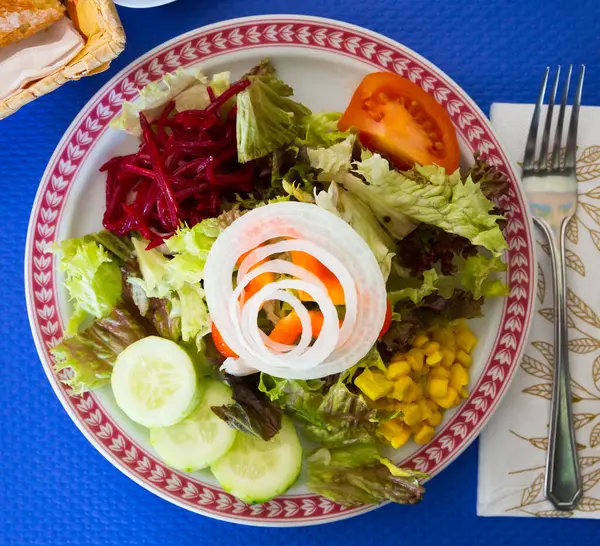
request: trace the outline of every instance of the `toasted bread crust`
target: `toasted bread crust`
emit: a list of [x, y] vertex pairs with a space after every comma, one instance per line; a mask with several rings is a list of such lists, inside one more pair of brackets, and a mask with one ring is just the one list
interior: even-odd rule
[[17, 42], [46, 28], [64, 16], [65, 8], [60, 0], [0, 0], [0, 47]]

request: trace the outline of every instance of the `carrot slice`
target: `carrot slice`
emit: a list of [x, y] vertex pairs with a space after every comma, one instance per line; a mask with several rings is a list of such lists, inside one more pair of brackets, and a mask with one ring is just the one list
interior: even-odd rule
[[[275, 281], [275, 275], [271, 272], [266, 272], [259, 275], [248, 283], [244, 290], [245, 300], [247, 300], [257, 293], [261, 289], [265, 286]], [[255, 248], [254, 248], [241, 255], [238, 259], [237, 266], [239, 267], [243, 261]], [[255, 268], [269, 261], [269, 258], [267, 257], [257, 263], [249, 269], [249, 272]], [[264, 245], [259, 245], [257, 248]]]
[[[290, 345], [296, 343], [302, 332], [302, 325], [299, 317], [295, 311], [292, 311], [284, 317], [276, 324], [268, 338], [275, 342]], [[311, 321], [312, 337], [315, 338], [320, 334], [323, 324], [324, 318], [322, 313], [317, 310], [312, 310], [308, 312]]]
[[[345, 295], [341, 284], [336, 276], [325, 266], [318, 260], [309, 254], [301, 251], [291, 251], [291, 257], [293, 263], [307, 270], [315, 275], [325, 284], [330, 298], [334, 305], [345, 305]], [[314, 301], [311, 295], [300, 291], [299, 296], [302, 301]]]

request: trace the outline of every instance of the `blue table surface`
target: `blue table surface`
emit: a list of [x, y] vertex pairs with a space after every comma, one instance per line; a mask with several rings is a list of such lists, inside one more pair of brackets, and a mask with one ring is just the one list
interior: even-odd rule
[[0, 545], [50, 544], [227, 544], [248, 545], [257, 542], [272, 544], [466, 544], [597, 543], [599, 524], [593, 521], [503, 518], [478, 518], [475, 512], [477, 477], [477, 445], [472, 445], [456, 462], [429, 483], [425, 502], [415, 507], [388, 506], [358, 518], [319, 527], [295, 529], [262, 529], [231, 525], [192, 514], [147, 492], [108, 463], [77, 430], [53, 393], [40, 364], [32, 340], [26, 314], [23, 283], [23, 257], [29, 213], [41, 175], [59, 139], [79, 110], [112, 75], [149, 49], [181, 33], [220, 20], [249, 15], [295, 12], [341, 19], [378, 31], [416, 50], [452, 76], [487, 113], [493, 101], [534, 102], [543, 67], [549, 64], [587, 63], [584, 104], [600, 105], [600, 5], [597, 0], [505, 0], [501, 3], [488, 0], [373, 0], [363, 3], [353, 0], [305, 0], [292, 8], [285, 0], [231, 0], [218, 2], [180, 0], [172, 4], [147, 10], [118, 9], [127, 35], [127, 48], [106, 73], [69, 84], [29, 105], [0, 124], [0, 247], [5, 249], [0, 270], [3, 296], [0, 300], [0, 490]]

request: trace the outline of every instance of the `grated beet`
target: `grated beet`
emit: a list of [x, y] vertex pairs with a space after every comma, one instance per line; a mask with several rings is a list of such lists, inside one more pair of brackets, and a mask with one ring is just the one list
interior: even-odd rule
[[222, 114], [224, 104], [251, 83], [246, 79], [237, 82], [217, 98], [209, 87], [210, 104], [203, 110], [176, 112], [174, 102], [167, 104], [157, 120], [151, 123], [140, 112], [140, 123], [142, 130], [142, 142], [137, 153], [110, 159], [99, 169], [106, 174], [106, 208], [102, 223], [107, 230], [122, 236], [136, 230], [150, 242], [149, 248], [157, 246], [174, 233], [181, 221], [191, 227], [206, 218], [220, 215], [222, 200], [239, 192], [249, 193], [253, 190], [256, 168], [253, 163], [239, 164], [237, 160], [236, 121], [236, 107], [231, 108], [226, 114]]

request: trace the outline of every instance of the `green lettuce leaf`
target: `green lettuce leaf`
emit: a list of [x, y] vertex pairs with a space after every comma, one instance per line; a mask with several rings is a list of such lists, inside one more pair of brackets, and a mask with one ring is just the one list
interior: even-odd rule
[[463, 181], [456, 175], [445, 176], [447, 183], [440, 183], [443, 172], [441, 167], [429, 166], [418, 169], [419, 176], [427, 179], [430, 183], [424, 184], [390, 168], [388, 161], [376, 153], [355, 164], [355, 170], [364, 180], [352, 174], [345, 174], [341, 181], [345, 188], [370, 206], [380, 222], [396, 237], [401, 239], [414, 229], [414, 222], [421, 222], [437, 226], [445, 231], [467, 238], [473, 245], [485, 247], [497, 257], [507, 246], [497, 221], [503, 217], [491, 213], [494, 206], [483, 194], [480, 187], [469, 176]]
[[195, 339], [197, 344], [200, 344], [203, 337], [211, 331], [211, 322], [205, 298], [204, 291], [199, 284], [193, 284], [185, 283], [177, 292], [179, 300], [179, 304], [181, 320], [181, 331], [183, 342], [189, 342]]
[[415, 282], [422, 283], [418, 286], [408, 286], [401, 289], [388, 292], [388, 299], [393, 309], [397, 302], [404, 299], [408, 299], [415, 304], [419, 303], [424, 298], [435, 292], [437, 288], [438, 275], [434, 268], [424, 272], [422, 282], [413, 278], [405, 279], [406, 284]]
[[193, 284], [199, 282], [203, 277], [204, 267], [210, 250], [222, 230], [218, 217], [206, 219], [190, 228], [186, 226], [179, 228], [175, 234], [166, 241], [167, 247], [174, 257], [166, 264], [168, 285], [171, 289], [177, 290], [187, 283]]
[[65, 284], [74, 308], [74, 312], [68, 323], [66, 331], [67, 335], [73, 335], [88, 315], [98, 318], [106, 317], [112, 310], [121, 297], [121, 274], [119, 264], [109, 256], [104, 247], [92, 240], [80, 238], [66, 240], [53, 246], [51, 251], [59, 256], [59, 269], [65, 273]]
[[510, 291], [506, 284], [495, 276], [496, 273], [506, 271], [507, 267], [499, 257], [489, 257], [481, 253], [465, 258], [456, 258], [454, 261], [458, 271], [453, 277], [457, 278], [462, 288], [471, 292], [475, 299], [497, 297], [501, 297], [509, 295]]
[[281, 427], [282, 413], [281, 407], [270, 400], [266, 395], [259, 391], [258, 376], [254, 374], [241, 377], [226, 375], [226, 379], [232, 390], [234, 404], [211, 407], [213, 412], [230, 426], [240, 431], [257, 437], [267, 441], [277, 434]]
[[328, 148], [345, 140], [351, 135], [350, 131], [339, 131], [337, 126], [342, 113], [334, 112], [326, 112], [324, 113], [314, 113], [304, 118], [301, 125], [301, 135], [295, 139], [295, 147], [305, 146], [309, 148]]
[[395, 245], [393, 241], [385, 230], [379, 223], [368, 206], [336, 183], [332, 181], [328, 190], [319, 192], [315, 200], [317, 205], [339, 216], [349, 224], [365, 241], [369, 246], [379, 264], [384, 280], [387, 280], [390, 274]]
[[143, 289], [148, 297], [153, 298], [159, 298], [168, 297], [172, 291], [169, 283], [167, 266], [169, 262], [168, 258], [155, 248], [146, 251], [149, 241], [133, 237], [132, 241], [136, 254], [140, 272], [143, 278], [134, 277], [128, 281], [135, 284]]
[[150, 122], [157, 119], [165, 106], [184, 91], [190, 88], [195, 88], [192, 98], [188, 97], [184, 99], [188, 107], [193, 97], [195, 108], [203, 108], [207, 106], [209, 101], [206, 91], [207, 79], [199, 69], [185, 69], [179, 68], [171, 73], [164, 74], [161, 79], [147, 85], [139, 91], [139, 99], [135, 102], [123, 101], [121, 114], [113, 119], [110, 123], [111, 128], [124, 131], [140, 138], [142, 130], [139, 121], [139, 115], [142, 111]]
[[307, 486], [310, 490], [344, 506], [355, 506], [367, 504], [378, 504], [388, 501], [404, 504], [415, 504], [421, 500], [424, 492], [421, 483], [428, 475], [412, 470], [399, 468], [390, 461], [380, 456], [373, 442], [332, 449], [320, 448], [307, 459], [308, 479]]
[[348, 172], [351, 166], [353, 149], [356, 136], [351, 133], [346, 139], [327, 148], [323, 147], [314, 149], [308, 148], [307, 153], [309, 160], [312, 167], [321, 171], [318, 176], [318, 181], [328, 182], [333, 180], [340, 175]]
[[97, 320], [86, 330], [74, 336], [65, 338], [57, 345], [51, 349], [55, 362], [55, 370], [60, 371], [66, 368], [72, 368], [72, 378], [63, 381], [71, 387], [77, 395], [100, 387], [109, 382], [113, 367], [118, 354], [134, 342], [155, 333], [151, 327], [141, 321], [124, 307], [116, 306], [108, 316]]
[[246, 89], [237, 95], [237, 112], [236, 125], [238, 160], [243, 163], [263, 157], [279, 148], [292, 142], [301, 132], [301, 122], [303, 118], [311, 113], [309, 109], [289, 98], [293, 94], [293, 90], [282, 82], [271, 75], [247, 77], [251, 83]]

